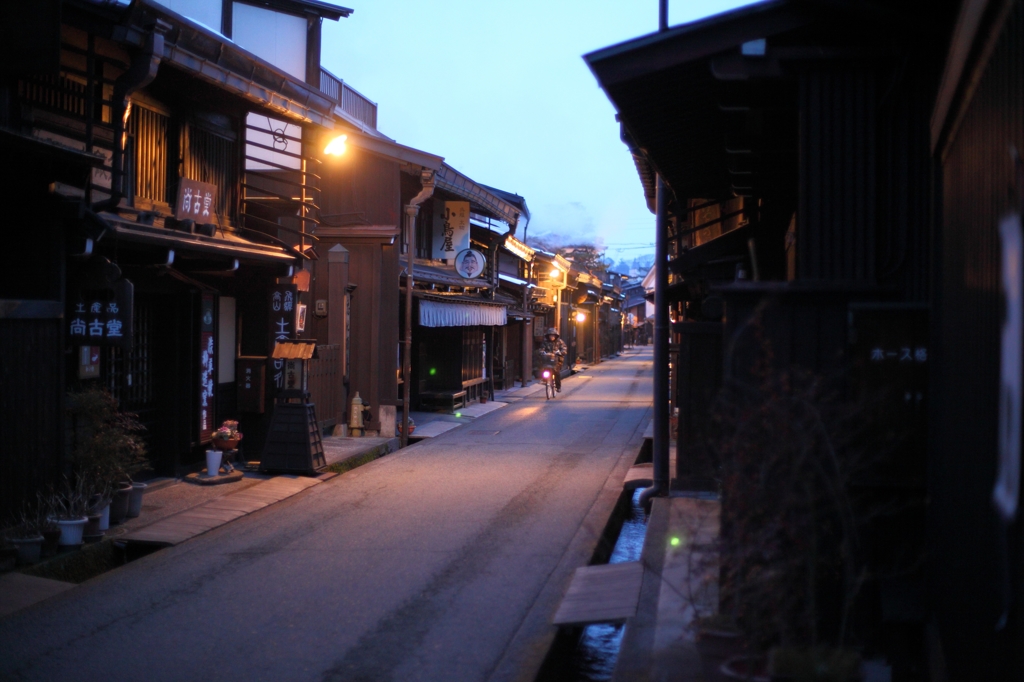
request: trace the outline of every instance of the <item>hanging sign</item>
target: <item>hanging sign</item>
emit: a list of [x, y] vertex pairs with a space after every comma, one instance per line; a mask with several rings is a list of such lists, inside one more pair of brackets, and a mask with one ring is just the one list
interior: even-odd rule
[[85, 288], [69, 297], [69, 309], [66, 318], [67, 329], [71, 343], [83, 346], [114, 346], [131, 351], [132, 341], [133, 309], [133, 284], [125, 279], [114, 281], [111, 286], [103, 288]]
[[215, 352], [214, 329], [215, 316], [214, 299], [213, 294], [205, 293], [201, 296], [200, 317], [200, 390], [199, 413], [199, 441], [204, 442], [210, 440], [214, 429], [215, 411]]
[[199, 224], [215, 222], [217, 189], [216, 185], [185, 178], [179, 178], [177, 202], [175, 208], [175, 218], [179, 220], [191, 219]]
[[998, 512], [1007, 524], [1016, 517], [1020, 493], [1022, 424], [1021, 415], [1024, 388], [1021, 377], [1024, 372], [1024, 341], [1021, 330], [1024, 325], [1024, 232], [1019, 214], [1012, 214], [1001, 221], [999, 228], [1002, 245], [1002, 276], [1005, 301], [1005, 314], [1001, 339], [1001, 376], [999, 397], [998, 468], [993, 494], [993, 501]]
[[454, 260], [457, 254], [470, 246], [470, 231], [469, 222], [470, 206], [469, 202], [455, 201], [449, 201], [445, 202], [435, 201], [433, 236], [433, 258]]
[[459, 252], [455, 259], [455, 268], [457, 273], [463, 278], [472, 279], [478, 277], [484, 272], [486, 264], [486, 259], [483, 254], [475, 250], [468, 249]]
[[[271, 287], [269, 303], [269, 327], [270, 331], [269, 348], [272, 350], [276, 341], [295, 339], [298, 328], [299, 305], [298, 300], [298, 288], [293, 284], [278, 284]], [[268, 359], [270, 374], [268, 384], [273, 395], [275, 389], [285, 388], [285, 359], [276, 358]]]

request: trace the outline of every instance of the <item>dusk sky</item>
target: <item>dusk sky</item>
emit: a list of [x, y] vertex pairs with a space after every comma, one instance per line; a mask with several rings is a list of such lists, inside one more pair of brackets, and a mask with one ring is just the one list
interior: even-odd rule
[[[378, 129], [400, 143], [445, 157], [447, 163], [477, 181], [524, 195], [532, 212], [528, 235], [557, 234], [607, 247], [614, 261], [653, 252], [654, 217], [646, 208], [638, 177], [626, 147], [621, 143], [613, 108], [582, 59], [587, 52], [657, 31], [658, 0], [484, 0], [448, 0], [427, 3], [420, 0], [352, 0], [338, 3], [356, 10], [348, 19], [324, 22], [323, 65], [378, 105]], [[676, 25], [746, 4], [749, 0], [670, 1], [670, 25]]]

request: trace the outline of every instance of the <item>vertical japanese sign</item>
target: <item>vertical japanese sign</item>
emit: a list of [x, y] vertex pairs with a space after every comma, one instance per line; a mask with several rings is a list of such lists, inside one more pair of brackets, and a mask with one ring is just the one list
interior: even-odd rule
[[116, 346], [131, 351], [132, 337], [133, 284], [129, 281], [121, 278], [109, 288], [99, 289], [84, 289], [68, 297], [68, 312], [65, 318], [70, 342], [83, 346]]
[[180, 177], [179, 182], [177, 202], [175, 209], [175, 218], [179, 220], [191, 219], [198, 223], [208, 223], [215, 222], [217, 189], [216, 185]]
[[199, 413], [199, 441], [203, 442], [211, 439], [214, 428], [213, 424], [215, 417], [215, 352], [214, 329], [215, 318], [214, 309], [214, 298], [212, 294], [204, 293], [201, 298], [200, 318], [200, 390]]
[[[269, 320], [270, 338], [269, 349], [272, 353], [275, 341], [297, 338], [298, 291], [296, 286], [291, 284], [278, 284], [271, 289], [269, 304]], [[282, 359], [269, 359], [269, 370], [270, 374], [268, 383], [272, 394], [285, 387], [285, 369], [286, 361]]]
[[1024, 339], [1021, 334], [1024, 323], [1024, 232], [1019, 214], [1012, 214], [1001, 221], [999, 228], [1002, 245], [1002, 279], [1005, 302], [1005, 315], [1001, 338], [1001, 373], [999, 403], [998, 468], [993, 494], [993, 503], [1006, 523], [1012, 522], [1017, 512], [1020, 489], [1022, 424], [1021, 415], [1024, 388], [1021, 377], [1024, 372]]
[[458, 253], [470, 247], [470, 233], [469, 220], [470, 206], [469, 202], [453, 201], [444, 202], [436, 201], [435, 206], [433, 234], [433, 258], [454, 260]]

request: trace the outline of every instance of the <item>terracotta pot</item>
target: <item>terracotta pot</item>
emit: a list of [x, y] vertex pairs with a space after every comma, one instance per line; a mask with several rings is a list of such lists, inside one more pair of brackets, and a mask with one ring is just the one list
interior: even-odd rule
[[148, 486], [146, 483], [137, 482], [133, 482], [132, 487], [127, 515], [128, 518], [137, 518], [141, 513], [144, 492]]
[[20, 565], [29, 565], [37, 563], [40, 559], [43, 542], [43, 535], [32, 538], [26, 538], [12, 539], [11, 542], [18, 550], [17, 563]]
[[224, 452], [237, 449], [237, 446], [241, 439], [239, 436], [238, 438], [226, 439], [212, 438], [212, 446], [219, 451]]
[[114, 525], [122, 523], [125, 519], [127, 515], [132, 487], [130, 483], [122, 483], [118, 490], [114, 493], [110, 508], [110, 524]]

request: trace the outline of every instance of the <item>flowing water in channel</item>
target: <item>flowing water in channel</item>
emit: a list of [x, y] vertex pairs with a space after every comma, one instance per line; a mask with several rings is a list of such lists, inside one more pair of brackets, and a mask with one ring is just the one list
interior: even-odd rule
[[[595, 624], [584, 627], [577, 637], [564, 632], [558, 636], [536, 682], [605, 682], [611, 679], [623, 637], [624, 625], [620, 624]], [[644, 511], [638, 502], [641, 489], [637, 488], [634, 493], [610, 557], [607, 563], [619, 563], [640, 560], [646, 529], [646, 519]]]

